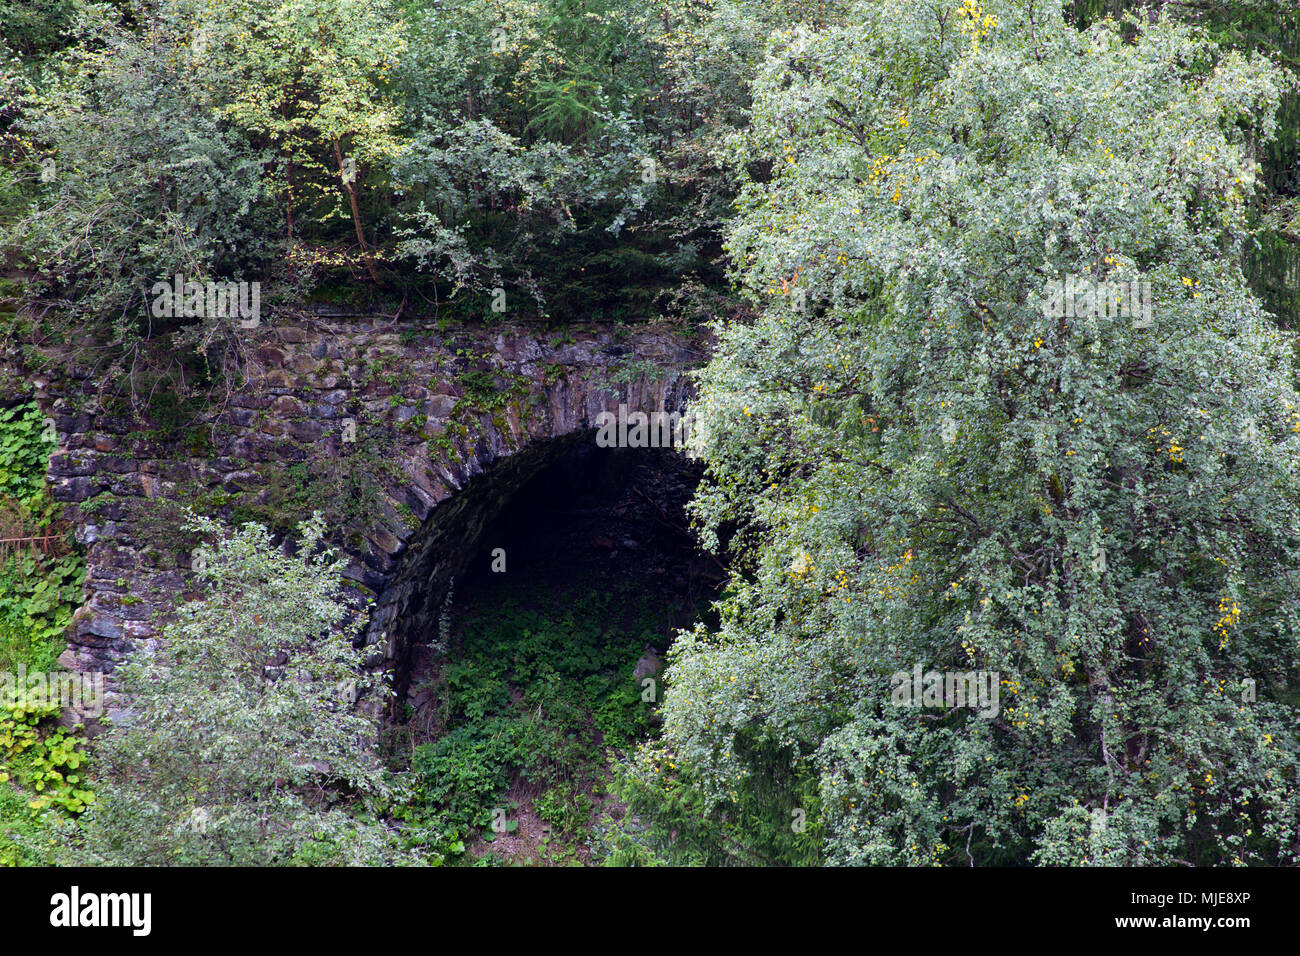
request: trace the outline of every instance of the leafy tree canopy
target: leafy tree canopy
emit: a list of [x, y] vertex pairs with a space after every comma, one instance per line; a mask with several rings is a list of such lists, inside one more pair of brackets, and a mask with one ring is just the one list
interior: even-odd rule
[[[1173, 21], [1104, 20], [1079, 33], [1052, 7], [1015, 0], [884, 0], [857, 5], [841, 26], [815, 31], [793, 27], [774, 39], [754, 93], [752, 127], [732, 140], [737, 160], [771, 162], [745, 184], [729, 242], [738, 281], [763, 312], [755, 322], [723, 325], [717, 355], [702, 375], [697, 438], [712, 477], [696, 508], [708, 532], [736, 521], [749, 566], [736, 575], [717, 632], [696, 631], [675, 644], [663, 744], [642, 752], [641, 780], [668, 773], [665, 796], [685, 786], [705, 810], [726, 819], [781, 768], [815, 769], [826, 860], [840, 864], [1294, 862], [1299, 854], [1296, 752], [1297, 602], [1300, 411], [1290, 345], [1248, 289], [1240, 263], [1255, 169], [1245, 145], [1271, 137], [1278, 100], [1291, 81], [1261, 57], [1219, 52], [1195, 29]], [[891, 699], [891, 674], [921, 668], [997, 674], [999, 714], [902, 707]], [[1054, 315], [1051, 282], [1150, 284], [1151, 316]]]

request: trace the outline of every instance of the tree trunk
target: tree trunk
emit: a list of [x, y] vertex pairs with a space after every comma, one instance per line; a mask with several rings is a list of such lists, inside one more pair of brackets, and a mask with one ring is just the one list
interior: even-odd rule
[[369, 275], [378, 287], [383, 285], [377, 273], [370, 248], [365, 238], [361, 222], [356, 184], [356, 179], [359, 174], [355, 173], [350, 182], [345, 176], [344, 165], [339, 141], [335, 139], [332, 143], [340, 177], [343, 181], [348, 195], [356, 235]]

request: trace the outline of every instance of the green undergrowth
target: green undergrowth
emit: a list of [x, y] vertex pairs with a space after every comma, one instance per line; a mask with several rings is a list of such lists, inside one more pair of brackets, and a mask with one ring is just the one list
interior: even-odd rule
[[609, 588], [603, 580], [558, 591], [550, 586], [484, 590], [457, 612], [451, 647], [428, 686], [433, 702], [412, 719], [422, 732], [411, 753], [411, 766], [418, 773], [417, 795], [408, 816], [434, 833], [434, 843], [450, 862], [556, 864], [592, 863], [600, 854], [598, 810], [608, 791], [610, 764], [653, 735], [652, 718], [655, 704], [633, 670], [648, 644], [662, 649], [671, 633], [663, 600], [630, 587]]
[[84, 577], [84, 561], [68, 547], [67, 532], [58, 519], [59, 507], [50, 497], [45, 482], [46, 466], [55, 443], [48, 423], [33, 403], [0, 410], [0, 538], [8, 539], [0, 544], [0, 671], [12, 671], [20, 664], [34, 670], [52, 670], [63, 647], [63, 638], [81, 594], [79, 589]]
[[0, 410], [0, 538], [8, 539], [0, 543], [0, 676], [9, 678], [0, 683], [0, 866], [38, 863], [44, 813], [79, 814], [94, 798], [83, 776], [82, 739], [78, 730], [57, 726], [61, 706], [47, 695], [30, 693], [22, 675], [56, 672], [74, 610], [80, 601], [85, 569], [83, 557], [71, 547], [67, 530], [59, 520], [59, 506], [51, 499], [45, 479], [49, 456], [55, 444], [52, 428], [35, 404], [28, 402]]

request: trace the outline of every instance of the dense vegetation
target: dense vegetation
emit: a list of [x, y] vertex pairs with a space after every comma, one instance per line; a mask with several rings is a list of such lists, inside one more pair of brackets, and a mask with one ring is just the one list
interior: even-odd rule
[[[16, 261], [32, 269], [39, 294], [58, 300], [81, 334], [92, 328], [117, 357], [142, 338], [171, 331], [146, 309], [150, 285], [180, 272], [188, 279], [257, 279], [265, 285], [264, 302], [300, 305], [313, 290], [328, 299], [451, 306], [469, 317], [492, 318], [490, 289], [502, 288], [506, 313], [616, 319], [642, 315], [657, 294], [693, 272], [713, 273], [717, 222], [726, 200], [725, 177], [711, 169], [701, 109], [734, 110], [715, 90], [678, 83], [668, 43], [673, 17], [612, 2], [323, 3], [312, 0], [210, 4], [169, 2], [78, 5], [57, 37], [33, 24], [7, 41], [18, 51], [47, 53], [20, 59], [3, 80], [16, 99], [7, 121], [12, 169], [3, 185]], [[185, 341], [209, 349], [225, 330], [200, 322]]]
[[[0, 674], [54, 671], [64, 646], [64, 636], [79, 598], [84, 570], [80, 556], [69, 546], [45, 486], [44, 473], [55, 440], [44, 417], [31, 402], [0, 410], [0, 557]], [[0, 691], [0, 865], [40, 859], [40, 830], [33, 817], [48, 810], [78, 814], [94, 799], [79, 775], [83, 759], [80, 738], [57, 724], [60, 707], [7, 683]], [[12, 826], [25, 834], [25, 841], [16, 844], [5, 836]]]
[[[752, 125], [735, 149], [785, 155], [771, 178], [746, 184], [728, 244], [741, 282], [766, 308], [757, 323], [730, 326], [702, 381], [707, 455], [716, 482], [697, 502], [706, 528], [726, 519], [750, 525], [752, 567], [723, 608], [724, 628], [677, 641], [663, 744], [642, 755], [675, 754], [707, 810], [768, 785], [771, 749], [816, 774], [830, 863], [1294, 863], [1300, 853], [1296, 715], [1297, 436], [1300, 416], [1291, 343], [1249, 290], [1241, 269], [1252, 168], [1244, 144], [1271, 139], [1280, 95], [1290, 81], [1257, 56], [1219, 55], [1187, 25], [1102, 22], [1081, 34], [1054, 13], [1015, 3], [883, 3], [847, 26], [779, 41], [757, 85]], [[937, 714], [890, 705], [891, 673], [929, 667], [1000, 675], [1002, 713], [987, 720], [963, 709]], [[1063, 320], [1042, 307], [1052, 278], [1149, 281], [1157, 305], [1149, 323], [1086, 314]], [[1268, 689], [1255, 700], [1242, 684], [1249, 677]]]
[[[451, 859], [472, 859], [482, 862], [589, 862], [606, 858], [613, 852], [613, 823], [603, 817], [610, 784], [609, 758], [626, 754], [651, 733], [657, 698], [632, 673], [645, 645], [661, 642], [666, 632], [662, 605], [653, 596], [599, 574], [572, 583], [564, 595], [548, 587], [499, 586], [458, 609], [447, 661], [428, 684], [436, 705], [426, 720], [416, 722], [403, 737], [418, 783], [409, 818], [437, 831], [435, 845]], [[499, 839], [519, 832], [521, 802], [534, 819], [524, 828], [522, 845], [498, 852]]]
[[[218, 864], [602, 862], [617, 864], [1190, 865], [1300, 864], [1300, 476], [1300, 393], [1294, 344], [1300, 307], [1300, 15], [1280, 0], [1187, 0], [1162, 13], [1143, 0], [666, 0], [651, 6], [623, 0], [0, 0], [0, 346], [0, 608], [0, 670], [54, 670], [84, 569], [43, 481], [54, 438], [22, 374], [52, 361], [76, 361], [178, 435], [240, 369], [245, 341], [228, 318], [155, 309], [155, 282], [257, 281], [270, 317], [325, 304], [392, 317], [427, 313], [461, 322], [629, 322], [664, 316], [711, 325], [717, 344], [698, 380], [696, 450], [708, 467], [692, 510], [703, 544], [729, 558], [729, 586], [698, 625], [677, 635], [652, 708], [628, 670], [666, 627], [650, 596], [583, 581], [561, 593], [522, 593], [456, 608], [424, 723], [377, 728], [360, 702], [385, 699], [348, 637], [353, 616], [319, 518], [296, 529], [260, 513], [233, 530], [199, 516], [186, 529], [204, 541], [201, 595], [126, 675], [133, 709], [93, 745], [87, 787], [81, 739], [48, 706], [0, 699], [0, 861]], [[897, 707], [890, 676], [917, 668], [996, 675], [1000, 711]], [[1122, 284], [1154, 304], [1145, 317], [1093, 310]], [[1052, 287], [1067, 282], [1105, 290], [1070, 312], [1052, 310]], [[544, 844], [512, 841], [521, 807], [550, 827]], [[373, 490], [366, 475], [333, 477], [363, 499]], [[317, 495], [289, 468], [303, 512]]]

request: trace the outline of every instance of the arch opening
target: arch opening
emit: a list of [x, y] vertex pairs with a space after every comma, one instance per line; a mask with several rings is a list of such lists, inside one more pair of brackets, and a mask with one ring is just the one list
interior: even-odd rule
[[[538, 860], [560, 848], [567, 858], [590, 863], [604, 811], [620, 812], [611, 788], [611, 760], [656, 733], [664, 658], [676, 631], [707, 617], [726, 575], [723, 564], [697, 547], [684, 509], [702, 475], [702, 465], [670, 450], [599, 448], [591, 432], [549, 442], [530, 459], [499, 473], [495, 464], [461, 491], [453, 522], [431, 529], [429, 537], [460, 544], [457, 556], [415, 550], [422, 560], [423, 595], [409, 597], [404, 606], [418, 611], [387, 622], [398, 656], [394, 663], [396, 695], [387, 721], [390, 759], [421, 772], [430, 813], [466, 837], [470, 855], [496, 854], [517, 860]], [[496, 833], [488, 817], [500, 813], [511, 829]]]
[[726, 573], [723, 562], [697, 548], [685, 509], [702, 475], [702, 465], [670, 449], [598, 447], [591, 429], [533, 444], [493, 463], [435, 510], [411, 545], [372, 614], [368, 642], [377, 646], [371, 664], [391, 668], [395, 694], [387, 716], [395, 724], [409, 721], [422, 706], [419, 689], [432, 663], [444, 652], [458, 608], [473, 607], [490, 597], [501, 600], [542, 589], [576, 599], [595, 591], [644, 595], [662, 617], [663, 634], [646, 643], [662, 655], [675, 629], [690, 626], [717, 593]]

